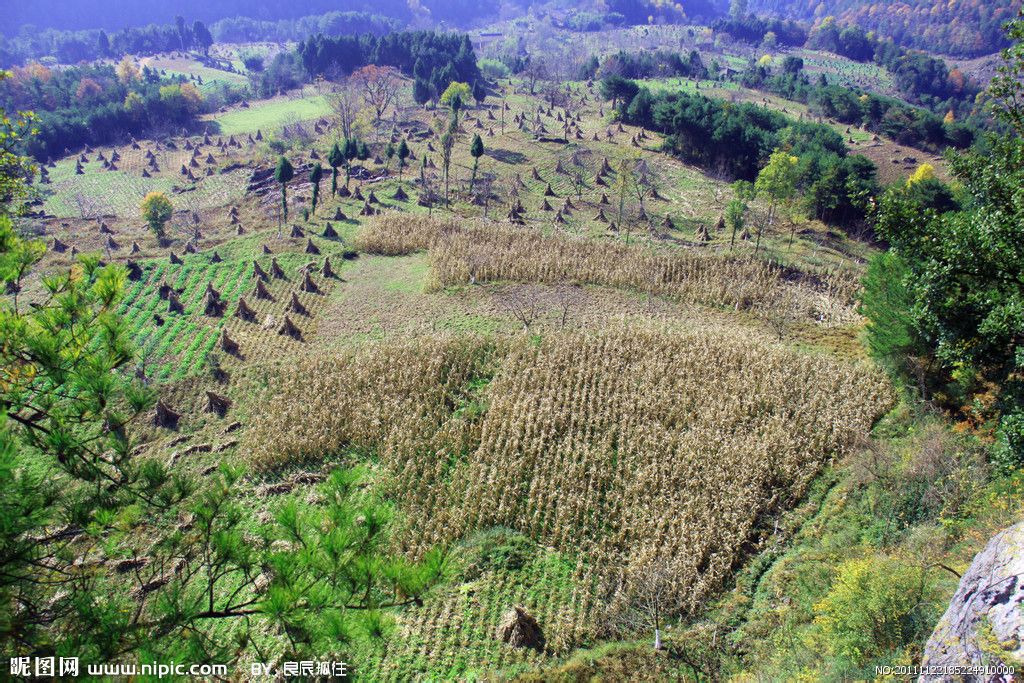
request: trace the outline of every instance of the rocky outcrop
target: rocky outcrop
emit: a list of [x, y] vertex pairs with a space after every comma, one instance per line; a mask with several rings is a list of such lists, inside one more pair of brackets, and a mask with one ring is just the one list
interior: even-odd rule
[[[1017, 664], [1024, 658], [1024, 615], [1021, 610], [1024, 599], [1024, 521], [995, 535], [976, 557], [962, 579], [949, 607], [937, 625], [926, 647], [921, 665], [930, 667]], [[959, 680], [956, 676], [921, 676], [920, 681]], [[970, 680], [1012, 680], [1012, 676], [994, 674]]]

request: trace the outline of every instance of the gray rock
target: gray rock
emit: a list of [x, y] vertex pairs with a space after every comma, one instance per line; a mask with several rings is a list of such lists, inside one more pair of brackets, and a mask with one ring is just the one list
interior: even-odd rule
[[[1024, 521], [996, 534], [975, 558], [962, 579], [949, 607], [937, 625], [926, 646], [922, 666], [1014, 665], [1024, 659], [1024, 619], [1021, 612], [1024, 599]], [[987, 680], [992, 681], [1013, 680], [1012, 676], [991, 675], [965, 678], [967, 680]], [[918, 681], [961, 680], [953, 676], [922, 675]]]

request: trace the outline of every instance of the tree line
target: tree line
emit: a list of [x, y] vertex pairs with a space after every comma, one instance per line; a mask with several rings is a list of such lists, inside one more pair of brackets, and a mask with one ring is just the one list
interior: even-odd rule
[[8, 66], [51, 57], [63, 64], [74, 64], [102, 59], [117, 59], [127, 55], [150, 55], [166, 52], [194, 49], [205, 54], [214, 41], [212, 33], [202, 21], [195, 21], [189, 24], [180, 15], [173, 24], [152, 24], [142, 27], [129, 27], [109, 35], [105, 30], [64, 31], [52, 29], [20, 35], [11, 39], [0, 38], [0, 65]]
[[684, 92], [663, 92], [654, 94], [631, 81], [617, 77], [602, 80], [602, 94], [613, 101], [619, 116], [627, 123], [659, 131], [666, 136], [665, 149], [688, 162], [741, 181], [754, 182], [775, 151], [782, 149], [795, 158], [792, 171], [794, 188], [803, 194], [806, 212], [833, 224], [848, 225], [863, 219], [869, 201], [879, 190], [874, 163], [862, 156], [848, 156], [843, 138], [829, 126], [808, 122], [798, 122], [780, 113], [748, 103], [732, 103]]
[[[739, 74], [738, 81], [745, 87], [773, 93], [790, 100], [807, 104], [813, 113], [851, 125], [863, 126], [869, 131], [889, 137], [902, 144], [934, 152], [940, 152], [947, 147], [966, 148], [974, 144], [979, 126], [972, 114], [973, 105], [965, 103], [941, 116], [921, 107], [913, 106], [899, 100], [864, 91], [858, 88], [848, 88], [829, 83], [823, 75], [813, 80], [803, 71], [803, 59], [787, 55], [777, 68], [769, 63], [754, 64]], [[964, 115], [965, 121], [958, 120], [958, 111]]]
[[1008, 44], [1002, 29], [1003, 23], [1013, 18], [1020, 4], [1014, 0], [961, 0], [955, 3], [938, 3], [931, 0], [878, 0], [869, 3], [862, 0], [833, 0], [824, 4], [809, 0], [750, 0], [749, 9], [754, 12], [778, 14], [806, 21], [816, 21], [822, 18], [821, 9], [841, 24], [858, 26], [861, 31], [889, 37], [899, 45], [946, 54], [971, 57], [995, 52]]
[[369, 64], [394, 68], [405, 75], [415, 79], [414, 90], [417, 100], [436, 99], [452, 83], [483, 84], [473, 47], [468, 35], [427, 31], [412, 31], [377, 36], [369, 34], [331, 37], [320, 35], [311, 37], [299, 44], [293, 56], [278, 56], [271, 68], [286, 66], [294, 73], [295, 67], [300, 66], [307, 76], [341, 77]]
[[696, 79], [707, 79], [709, 72], [698, 52], [694, 49], [686, 55], [666, 50], [647, 52], [628, 53], [623, 50], [600, 59], [594, 54], [581, 66], [579, 74], [581, 80], [593, 79], [598, 75], [616, 75], [629, 79], [639, 79], [673, 77], [684, 77]]
[[842, 26], [830, 17], [809, 31], [798, 27], [792, 31], [780, 33], [776, 31], [779, 20], [765, 19], [749, 13], [715, 23], [714, 28], [746, 42], [761, 43], [770, 49], [779, 44], [829, 51], [859, 62], [876, 64], [889, 70], [893, 75], [897, 87], [907, 101], [923, 105], [936, 112], [962, 109], [973, 102], [981, 89], [957, 69], [950, 69], [944, 60], [913, 50], [909, 50], [899, 46], [890, 38], [881, 38], [854, 25]]
[[9, 111], [34, 111], [37, 134], [24, 140], [25, 151], [40, 160], [63, 157], [66, 149], [74, 150], [83, 146], [122, 142], [130, 136], [141, 138], [159, 130], [176, 132], [194, 126], [197, 114], [203, 111], [204, 103], [197, 87], [183, 79], [165, 79], [148, 67], [140, 70], [127, 58], [116, 67], [106, 64], [55, 69], [36, 64], [14, 70], [13, 77], [0, 83], [0, 107]]
[[1024, 179], [1024, 87], [1019, 76], [1024, 68], [1024, 18], [1010, 23], [1007, 32], [1015, 44], [1004, 54], [1006, 59], [989, 89], [994, 104], [993, 113], [1006, 127], [1006, 133], [986, 133], [983, 151], [976, 149], [950, 156], [950, 166], [958, 184], [953, 202], [934, 203], [932, 192], [921, 192], [916, 178], [887, 190], [879, 199], [873, 217], [879, 234], [891, 248], [872, 259], [864, 283], [863, 312], [868, 319], [867, 340], [869, 349], [912, 394], [956, 416], [958, 421], [987, 436], [992, 444], [990, 463], [1004, 473], [1019, 473], [1024, 460], [1024, 245], [1019, 237], [1024, 214], [1019, 198]]

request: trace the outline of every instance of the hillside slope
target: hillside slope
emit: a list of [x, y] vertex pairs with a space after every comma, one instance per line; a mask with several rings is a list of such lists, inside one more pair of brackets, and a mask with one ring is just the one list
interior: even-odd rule
[[1020, 0], [950, 0], [942, 4], [928, 0], [836, 0], [826, 3], [816, 0], [749, 0], [749, 11], [757, 13], [768, 13], [791, 19], [816, 22], [833, 15], [840, 24], [854, 24], [888, 37], [903, 45], [958, 56], [975, 56], [992, 53], [1006, 46], [1005, 37], [1001, 29], [1002, 24], [1013, 17], [1021, 6]]

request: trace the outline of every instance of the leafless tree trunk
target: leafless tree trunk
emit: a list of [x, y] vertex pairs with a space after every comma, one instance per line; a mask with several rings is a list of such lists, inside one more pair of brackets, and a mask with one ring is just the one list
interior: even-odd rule
[[522, 325], [524, 331], [529, 331], [530, 327], [539, 317], [541, 310], [540, 300], [536, 290], [526, 286], [508, 286], [495, 293], [493, 297], [498, 307]]
[[361, 98], [353, 85], [346, 80], [340, 83], [340, 87], [329, 96], [328, 101], [337, 119], [343, 138], [351, 138], [353, 126], [359, 111], [364, 106]]
[[623, 600], [613, 617], [614, 625], [625, 632], [652, 631], [654, 650], [663, 649], [662, 631], [666, 621], [678, 612], [678, 601], [674, 587], [675, 577], [665, 560], [653, 559], [644, 566], [630, 575], [628, 587], [620, 598]]

